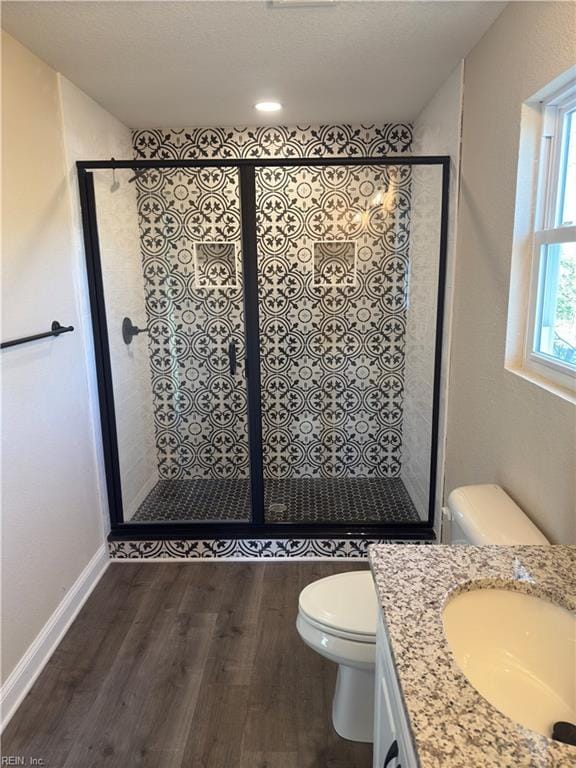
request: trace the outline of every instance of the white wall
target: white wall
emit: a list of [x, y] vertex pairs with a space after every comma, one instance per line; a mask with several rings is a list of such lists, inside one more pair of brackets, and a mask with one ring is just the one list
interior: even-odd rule
[[[1, 692], [2, 726], [6, 723], [109, 562], [105, 540], [108, 522], [91, 324], [75, 163], [76, 159], [130, 158], [131, 131], [7, 34], [2, 33], [3, 272], [2, 337], [7, 339], [46, 330], [54, 319], [74, 326], [74, 332], [57, 339], [48, 339], [2, 351], [2, 687]], [[101, 217], [102, 256], [110, 283], [109, 321], [116, 332], [111, 338], [124, 495], [128, 516], [157, 479], [150, 381], [146, 336], [128, 349], [119, 339], [120, 315], [129, 314], [137, 324], [146, 325], [135, 192], [126, 172], [111, 192], [110, 171], [96, 176], [95, 185]]]
[[[402, 478], [421, 517], [426, 519], [428, 512], [428, 492], [431, 443], [433, 378], [438, 254], [440, 232], [441, 176], [439, 169], [432, 167], [414, 168], [412, 195], [409, 301], [407, 313]], [[458, 192], [463, 66], [459, 65], [440, 88], [414, 122], [413, 153], [421, 155], [445, 155], [451, 157], [446, 284], [438, 448], [438, 465], [435, 507], [438, 520], [443, 495], [446, 395], [450, 347], [451, 318]]]
[[515, 3], [511, 2], [467, 58], [465, 69], [461, 196], [458, 231], [451, 375], [450, 379], [446, 469], [446, 491], [467, 483], [495, 482], [501, 484], [553, 542], [576, 542], [576, 409], [572, 403], [505, 369], [505, 347], [521, 113], [523, 102], [575, 63], [575, 12], [573, 3]]
[[[146, 334], [135, 337], [129, 346], [122, 341], [121, 328], [123, 316], [129, 316], [135, 325], [145, 329], [147, 324], [135, 185], [127, 182], [134, 175], [132, 170], [105, 171], [94, 171], [94, 181], [110, 350], [113, 378], [116, 422], [125, 520], [129, 519], [158, 480], [148, 343]], [[80, 289], [84, 297], [85, 324], [90, 329], [89, 307], [84, 264], [84, 254], [75, 162], [79, 160], [96, 159], [129, 159], [132, 155], [131, 131], [66, 79], [60, 76], [65, 144], [73, 210], [76, 258], [82, 267]], [[97, 409], [94, 415], [95, 423], [100, 423]], [[94, 379], [91, 386], [96, 394], [96, 383]]]
[[57, 74], [10, 36], [2, 34], [3, 274], [2, 338], [8, 339], [47, 330], [54, 319], [75, 326], [75, 332], [2, 351], [2, 681], [7, 680], [95, 557], [106, 557], [104, 519], [106, 511], [99, 479], [93, 412], [90, 400], [84, 313], [79, 292], [77, 255], [73, 245], [69, 187], [66, 174]]

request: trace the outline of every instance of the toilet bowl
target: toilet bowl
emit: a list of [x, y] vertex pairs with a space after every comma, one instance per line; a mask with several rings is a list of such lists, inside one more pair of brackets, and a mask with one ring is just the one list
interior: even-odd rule
[[338, 574], [318, 580], [307, 586], [300, 594], [297, 629], [304, 642], [311, 648], [339, 666], [332, 708], [332, 717], [334, 728], [339, 735], [348, 740], [371, 743], [373, 739], [375, 651], [376, 643], [377, 599], [370, 571], [356, 571]]

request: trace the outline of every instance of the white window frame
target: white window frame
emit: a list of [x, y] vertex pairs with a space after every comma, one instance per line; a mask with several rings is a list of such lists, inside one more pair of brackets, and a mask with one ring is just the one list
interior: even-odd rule
[[536, 206], [533, 236], [529, 299], [524, 351], [524, 367], [541, 377], [572, 391], [576, 391], [576, 372], [572, 366], [561, 362], [535, 349], [535, 338], [542, 304], [546, 262], [546, 250], [544, 246], [567, 242], [576, 242], [576, 226], [560, 226], [561, 215], [559, 195], [560, 183], [560, 174], [563, 170], [567, 143], [564, 133], [565, 115], [576, 108], [576, 80], [572, 82], [542, 104], [542, 125]]

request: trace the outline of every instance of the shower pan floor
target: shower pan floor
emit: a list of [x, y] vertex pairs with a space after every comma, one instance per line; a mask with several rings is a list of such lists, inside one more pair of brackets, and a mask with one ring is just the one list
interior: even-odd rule
[[[298, 479], [265, 479], [265, 518], [267, 523], [379, 523], [419, 522], [420, 518], [401, 478], [302, 478]], [[181, 479], [177, 480], [160, 480], [139, 507], [129, 522], [249, 522], [251, 513], [250, 500], [250, 483], [248, 479]]]

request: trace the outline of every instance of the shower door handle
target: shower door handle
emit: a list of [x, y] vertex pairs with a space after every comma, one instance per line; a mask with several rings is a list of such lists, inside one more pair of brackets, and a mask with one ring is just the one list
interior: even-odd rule
[[230, 375], [234, 376], [236, 373], [237, 364], [236, 347], [235, 342], [230, 342], [228, 346], [228, 355]]

